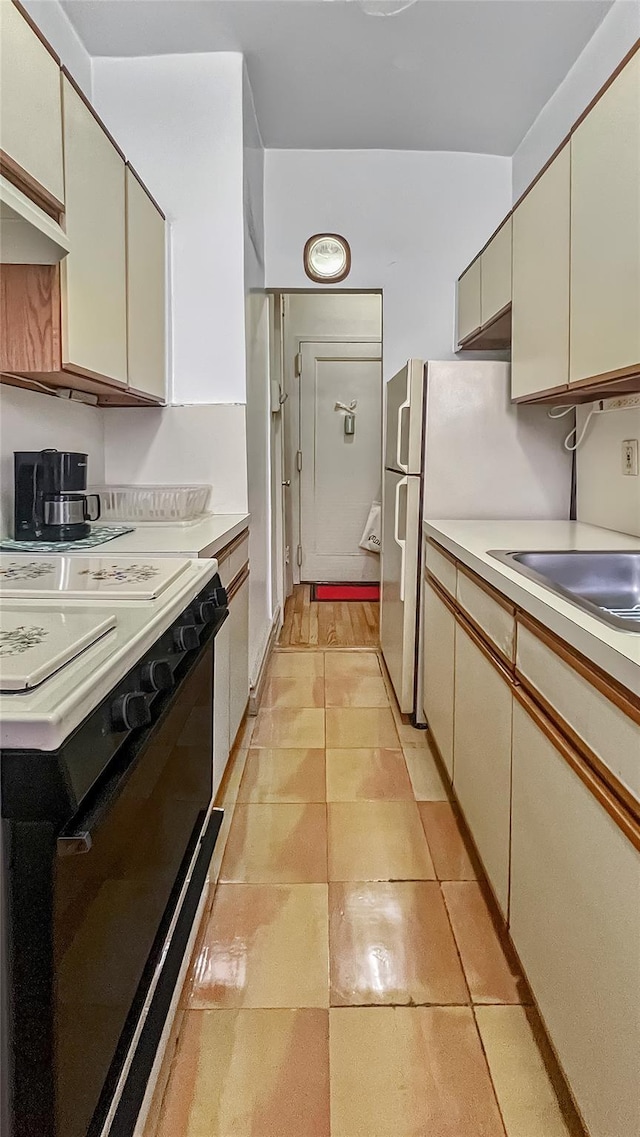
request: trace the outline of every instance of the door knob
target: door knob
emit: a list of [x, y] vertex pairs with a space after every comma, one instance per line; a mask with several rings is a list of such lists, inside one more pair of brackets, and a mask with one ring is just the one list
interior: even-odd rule
[[282, 481], [282, 487], [287, 487], [291, 486], [291, 479], [289, 479]]

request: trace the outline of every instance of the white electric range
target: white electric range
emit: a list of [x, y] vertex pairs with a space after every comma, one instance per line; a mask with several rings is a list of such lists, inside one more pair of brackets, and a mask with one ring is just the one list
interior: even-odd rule
[[4, 555], [0, 555], [0, 745], [4, 748], [29, 748], [52, 750], [58, 747], [189, 605], [218, 571], [216, 560], [58, 556]]
[[0, 957], [8, 961], [1, 994], [8, 1022], [0, 1064], [10, 1066], [11, 1137], [104, 1137], [132, 1132], [202, 896], [223, 812], [213, 808], [213, 716], [215, 636], [229, 613], [215, 560], [176, 558], [0, 554], [0, 759], [5, 911]]

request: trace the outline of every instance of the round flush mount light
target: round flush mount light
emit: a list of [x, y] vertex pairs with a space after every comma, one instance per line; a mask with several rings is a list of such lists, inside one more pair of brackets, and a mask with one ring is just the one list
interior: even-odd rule
[[304, 267], [306, 275], [315, 282], [324, 283], [335, 283], [344, 280], [350, 272], [351, 266], [351, 252], [349, 244], [345, 238], [337, 234], [328, 233], [314, 235], [308, 239], [305, 245], [303, 257]]

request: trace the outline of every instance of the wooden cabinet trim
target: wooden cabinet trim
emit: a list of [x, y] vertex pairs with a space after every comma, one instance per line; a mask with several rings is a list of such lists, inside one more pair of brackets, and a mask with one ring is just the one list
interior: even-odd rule
[[458, 563], [458, 571], [489, 596], [498, 604], [512, 615], [516, 615], [516, 607], [514, 603], [497, 590], [487, 581], [463, 563]]
[[513, 207], [509, 212], [500, 222], [497, 227], [492, 233], [484, 245], [480, 250], [468, 264], [458, 278], [458, 282], [482, 255], [494, 239], [512, 216], [513, 212]]
[[164, 221], [166, 221], [166, 216], [142, 179], [130, 161], [126, 161], [126, 165], [129, 170], [148, 198]]
[[[572, 135], [602, 97], [628, 63], [640, 48], [640, 38], [627, 53], [571, 127], [568, 132], [514, 204], [512, 208], [473, 259], [465, 268], [458, 278], [458, 282], [472, 266], [484, 252], [493, 239], [533, 188], [564, 147], [570, 140]], [[471, 337], [467, 336], [462, 342], [467, 342]]]
[[426, 543], [451, 563], [454, 567], [458, 567], [458, 562], [454, 556], [443, 546], [441, 545], [431, 537], [426, 537]]
[[124, 163], [127, 163], [126, 156], [111, 133], [82, 89], [65, 66], [61, 66], [61, 70], [62, 74], [68, 81], [100, 127]]
[[234, 538], [215, 555], [217, 561], [219, 566], [223, 564], [232, 554], [249, 536], [249, 528], [247, 527], [239, 534]]
[[627, 367], [574, 381], [568, 385], [568, 393], [580, 388], [586, 388], [590, 389], [601, 384], [605, 384], [614, 383], [619, 380], [631, 380], [636, 379], [640, 380], [640, 364], [634, 364]]
[[425, 569], [425, 580], [430, 586], [454, 617], [458, 615], [458, 609], [453, 598], [444, 588], [440, 581], [427, 569]]
[[475, 349], [480, 350], [500, 350], [507, 349], [510, 344], [512, 303], [510, 302], [484, 324], [480, 325], [458, 342], [457, 350]]
[[510, 687], [515, 687], [516, 681], [512, 663], [506, 659], [495, 645], [486, 640], [485, 633], [478, 629], [478, 625], [458, 608], [455, 612], [456, 621], [469, 636], [477, 647], [498, 672]]
[[518, 611], [516, 620], [551, 650], [576, 672], [636, 723], [640, 726], [640, 697], [634, 694], [592, 662], [550, 630], [526, 613]]
[[248, 580], [250, 573], [249, 562], [246, 562], [245, 564], [228, 587], [227, 592], [228, 602], [231, 603], [236, 594], [237, 594], [244, 583]]
[[14, 7], [18, 10], [25, 21], [53, 59], [60, 66], [61, 62], [59, 57], [29, 13], [19, 0], [12, 0]]
[[4, 150], [0, 150], [0, 173], [45, 213], [59, 224], [64, 217], [64, 204], [46, 189], [11, 157]]
[[603, 807], [617, 826], [640, 852], [640, 822], [629, 809], [627, 805], [620, 800], [586, 760], [570, 743], [527, 692], [520, 686], [515, 685], [513, 689], [514, 696], [530, 717], [551, 742], [558, 753], [574, 771], [586, 787]]

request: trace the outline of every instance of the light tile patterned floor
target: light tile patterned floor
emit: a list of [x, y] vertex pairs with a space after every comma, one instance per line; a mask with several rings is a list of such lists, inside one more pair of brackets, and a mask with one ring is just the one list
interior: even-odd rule
[[147, 1137], [578, 1137], [582, 1131], [554, 1067], [518, 968], [496, 931], [478, 876], [425, 734], [401, 723], [375, 651], [278, 651], [272, 660], [265, 700], [250, 738], [242, 741], [240, 770], [232, 772], [226, 801], [237, 801], [216, 887], [183, 990], [177, 1038], [163, 1098], [147, 1128]]

